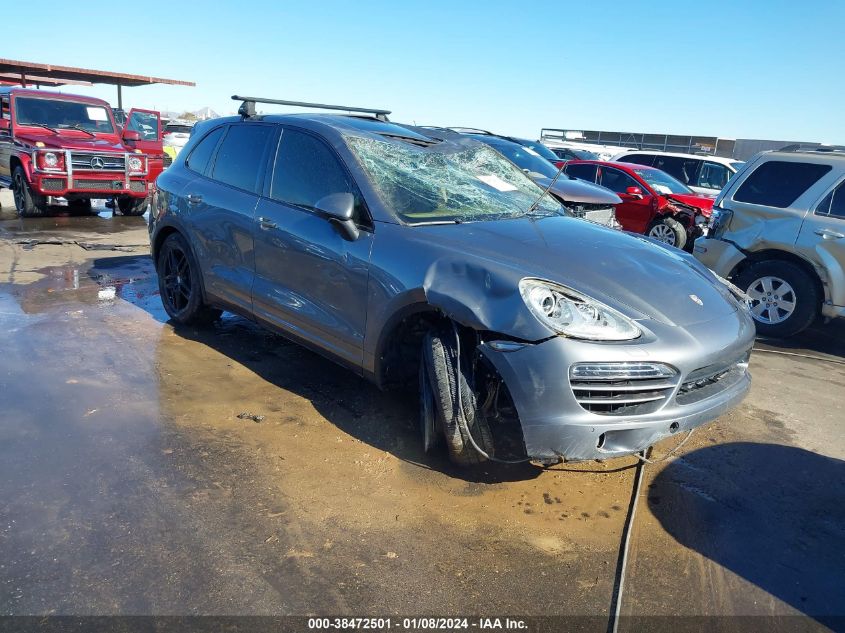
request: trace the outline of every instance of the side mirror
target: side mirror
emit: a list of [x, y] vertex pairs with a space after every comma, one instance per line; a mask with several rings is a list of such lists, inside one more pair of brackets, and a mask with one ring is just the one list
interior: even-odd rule
[[134, 130], [124, 130], [122, 134], [123, 141], [129, 141], [133, 142], [142, 140], [142, 136], [138, 131]]
[[350, 193], [336, 193], [325, 196], [316, 202], [315, 208], [325, 216], [331, 224], [335, 226], [344, 238], [350, 241], [354, 241], [358, 239], [360, 232], [353, 219], [355, 202], [354, 196]]
[[639, 200], [643, 199], [644, 197], [642, 190], [639, 187], [633, 186], [626, 188], [626, 194], [632, 198], [632, 199]]

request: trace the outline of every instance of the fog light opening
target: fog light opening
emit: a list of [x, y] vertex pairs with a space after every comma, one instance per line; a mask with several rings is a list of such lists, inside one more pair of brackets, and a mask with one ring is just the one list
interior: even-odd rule
[[672, 424], [671, 422], [669, 429], [670, 433], [674, 433], [673, 434], [679, 430], [679, 423], [677, 422], [673, 422]]
[[602, 433], [598, 438], [597, 444], [597, 448], [599, 449], [603, 448], [605, 441], [606, 437], [605, 433]]

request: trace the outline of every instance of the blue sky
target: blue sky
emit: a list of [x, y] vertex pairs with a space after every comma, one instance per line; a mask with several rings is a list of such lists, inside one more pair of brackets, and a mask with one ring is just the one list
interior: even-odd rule
[[[0, 57], [192, 80], [197, 88], [157, 86], [124, 89], [124, 105], [175, 110], [194, 110], [207, 105], [223, 114], [234, 109], [229, 97], [234, 93], [392, 109], [394, 120], [422, 124], [474, 126], [536, 138], [541, 127], [618, 130], [845, 143], [845, 48], [842, 44], [845, 0], [770, 0], [516, 1], [336, 2], [325, 0], [243, 0], [239, 2], [107, 2], [38, 2], [37, 24], [29, 11], [6, 12]], [[64, 89], [117, 101], [114, 87]]]

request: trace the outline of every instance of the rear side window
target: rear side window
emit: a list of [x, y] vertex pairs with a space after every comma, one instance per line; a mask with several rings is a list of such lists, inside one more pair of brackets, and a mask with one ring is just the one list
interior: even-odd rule
[[224, 130], [222, 127], [214, 130], [202, 139], [194, 149], [189, 156], [186, 163], [189, 169], [201, 174], [205, 174], [212, 155]]
[[730, 170], [722, 164], [710, 162], [705, 162], [702, 166], [698, 179], [697, 186], [721, 190], [724, 187], [731, 175]]
[[845, 219], [845, 183], [843, 183], [827, 195], [819, 205], [816, 210], [816, 215], [826, 215]]
[[771, 161], [763, 164], [747, 177], [732, 198], [736, 201], [780, 208], [789, 207], [805, 192], [823, 176], [831, 170], [830, 165], [777, 161]]
[[266, 145], [273, 132], [273, 126], [247, 123], [231, 125], [222, 143], [216, 157], [211, 177], [226, 184], [251, 192], [256, 192], [259, 172], [263, 170]]
[[596, 179], [597, 167], [595, 164], [575, 164], [567, 163], [564, 170], [566, 174], [573, 176], [573, 177], [595, 183]]
[[653, 166], [664, 171], [682, 182], [683, 184], [695, 186], [696, 175], [701, 161], [694, 159], [688, 159], [679, 157], [663, 156], [657, 155], [654, 159]]
[[334, 193], [353, 193], [356, 198], [355, 220], [359, 222], [364, 218], [361, 198], [350, 181], [344, 168], [332, 150], [321, 140], [309, 134], [286, 128], [283, 132], [276, 159], [271, 190], [271, 197], [285, 203], [312, 209], [321, 198]]

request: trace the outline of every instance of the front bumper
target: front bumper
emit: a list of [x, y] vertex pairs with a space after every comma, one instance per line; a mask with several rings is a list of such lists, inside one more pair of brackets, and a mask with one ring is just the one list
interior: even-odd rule
[[[750, 376], [745, 368], [738, 369], [731, 379], [707, 392], [707, 396], [687, 404], [680, 403], [681, 386], [689, 375], [703, 368], [728, 363], [745, 355], [752, 348], [755, 332], [753, 321], [746, 313], [738, 311], [730, 315], [684, 328], [650, 321], [643, 323], [649, 331], [639, 340], [623, 344], [598, 343], [557, 337], [513, 351], [496, 351], [487, 343], [481, 345], [480, 350], [496, 368], [510, 391], [519, 416], [527, 455], [537, 459], [552, 459], [560, 457], [573, 461], [616, 457], [637, 452], [679, 431], [688, 430], [715, 419], [739, 403], [750, 388]], [[676, 385], [654, 411], [642, 414], [606, 415], [586, 410], [578, 401], [570, 383], [569, 370], [574, 363], [638, 362], [666, 363], [677, 369]]]
[[121, 172], [110, 173], [94, 172], [76, 173], [69, 178], [67, 174], [61, 174], [45, 172], [34, 172], [31, 185], [34, 191], [46, 196], [64, 197], [73, 194], [88, 197], [109, 197], [118, 195], [141, 198], [146, 197], [148, 190], [148, 185], [146, 177], [127, 177]]

